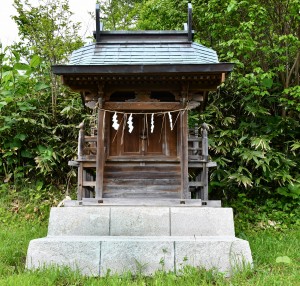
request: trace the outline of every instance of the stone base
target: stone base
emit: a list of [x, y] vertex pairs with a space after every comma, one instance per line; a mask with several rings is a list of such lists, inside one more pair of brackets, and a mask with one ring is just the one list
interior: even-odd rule
[[91, 276], [103, 276], [108, 272], [121, 274], [127, 271], [149, 275], [158, 270], [173, 271], [177, 273], [186, 265], [201, 267], [208, 269], [215, 269], [230, 275], [234, 269], [240, 268], [246, 264], [252, 264], [251, 250], [247, 241], [235, 238], [232, 208], [215, 208], [196, 206], [111, 206], [84, 206], [57, 208], [51, 208], [48, 232], [48, 237], [31, 241], [28, 250], [26, 266], [30, 269], [53, 265], [66, 266], [77, 269], [83, 274]]
[[82, 207], [74, 207], [52, 208], [50, 215], [48, 231], [48, 236], [195, 236], [235, 236], [234, 230], [233, 213], [231, 208], [218, 208], [185, 206], [175, 206], [171, 207], [167, 206], [103, 206], [99, 207], [91, 206], [84, 206]]
[[197, 236], [189, 237], [172, 236], [150, 237], [122, 236], [118, 237], [102, 236], [58, 236], [49, 237], [33, 240], [30, 243], [27, 256], [26, 267], [30, 269], [53, 265], [62, 266], [68, 266], [73, 269], [78, 269], [82, 274], [90, 276], [104, 276], [109, 270], [111, 274], [117, 273], [120, 274], [129, 271], [134, 274], [139, 274], [150, 275], [159, 270], [173, 271], [179, 273], [182, 268], [187, 265], [201, 267], [208, 269], [215, 269], [229, 275], [236, 269], [241, 269], [246, 265], [252, 263], [251, 251], [247, 241], [228, 236], [210, 237], [201, 237]]

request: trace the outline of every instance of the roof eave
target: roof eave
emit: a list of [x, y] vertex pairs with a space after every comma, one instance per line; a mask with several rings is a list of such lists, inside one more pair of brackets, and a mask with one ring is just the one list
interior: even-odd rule
[[104, 74], [102, 75], [117, 74], [156, 74], [183, 73], [181, 74], [190, 73], [228, 73], [232, 71], [234, 64], [232, 63], [211, 63], [207, 64], [170, 64], [148, 65], [141, 64], [133, 65], [56, 65], [52, 66], [52, 72], [57, 75], [84, 74], [88, 75], [89, 74], [97, 75]]

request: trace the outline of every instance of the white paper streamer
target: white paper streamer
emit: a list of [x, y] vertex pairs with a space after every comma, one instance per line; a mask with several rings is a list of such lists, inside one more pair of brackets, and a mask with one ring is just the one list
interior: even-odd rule
[[115, 112], [112, 119], [113, 121], [112, 127], [116, 130], [118, 130], [118, 129], [120, 125], [118, 122], [117, 115], [117, 113]]
[[130, 134], [133, 130], [134, 129], [133, 124], [133, 120], [132, 113], [131, 113], [128, 119], [127, 123], [128, 123], [129, 132]]
[[154, 113], [152, 113], [151, 118], [151, 133], [153, 133], [154, 129]]
[[173, 127], [172, 116], [170, 112], [168, 112], [169, 119], [170, 123], [170, 127], [172, 131], [173, 129]]

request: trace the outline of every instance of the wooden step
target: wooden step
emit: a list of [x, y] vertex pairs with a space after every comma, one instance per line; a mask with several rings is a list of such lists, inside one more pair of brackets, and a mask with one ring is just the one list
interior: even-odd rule
[[105, 166], [105, 171], [110, 172], [117, 172], [130, 171], [134, 172], [139, 171], [143, 171], [150, 172], [148, 171], [157, 172], [165, 171], [172, 172], [180, 172], [180, 166], [179, 164], [173, 165], [160, 165], [162, 166], [156, 165], [155, 166], [149, 165], [143, 165], [145, 166], [137, 165], [119, 165], [121, 164], [115, 165], [110, 164]]
[[168, 185], [172, 186], [181, 184], [181, 182], [180, 178], [172, 179], [134, 179], [114, 178], [112, 179], [104, 178], [104, 184], [107, 185], [113, 186], [117, 185], [134, 186], [151, 186], [162, 185], [160, 186]]
[[173, 172], [130, 172], [125, 171], [121, 172], [104, 172], [104, 178], [114, 178], [133, 179], [177, 179], [180, 175], [179, 173]]
[[106, 198], [180, 198], [180, 186], [144, 186], [146, 187], [138, 186], [124, 186], [120, 185], [118, 186], [105, 186], [104, 188], [103, 197]]

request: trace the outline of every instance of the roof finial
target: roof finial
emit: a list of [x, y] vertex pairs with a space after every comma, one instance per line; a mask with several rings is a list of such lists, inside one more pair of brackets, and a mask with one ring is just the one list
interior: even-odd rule
[[192, 42], [192, 4], [190, 3], [188, 3], [188, 41]]
[[96, 14], [96, 43], [100, 42], [100, 5], [98, 4], [96, 4], [96, 12], [95, 10]]

